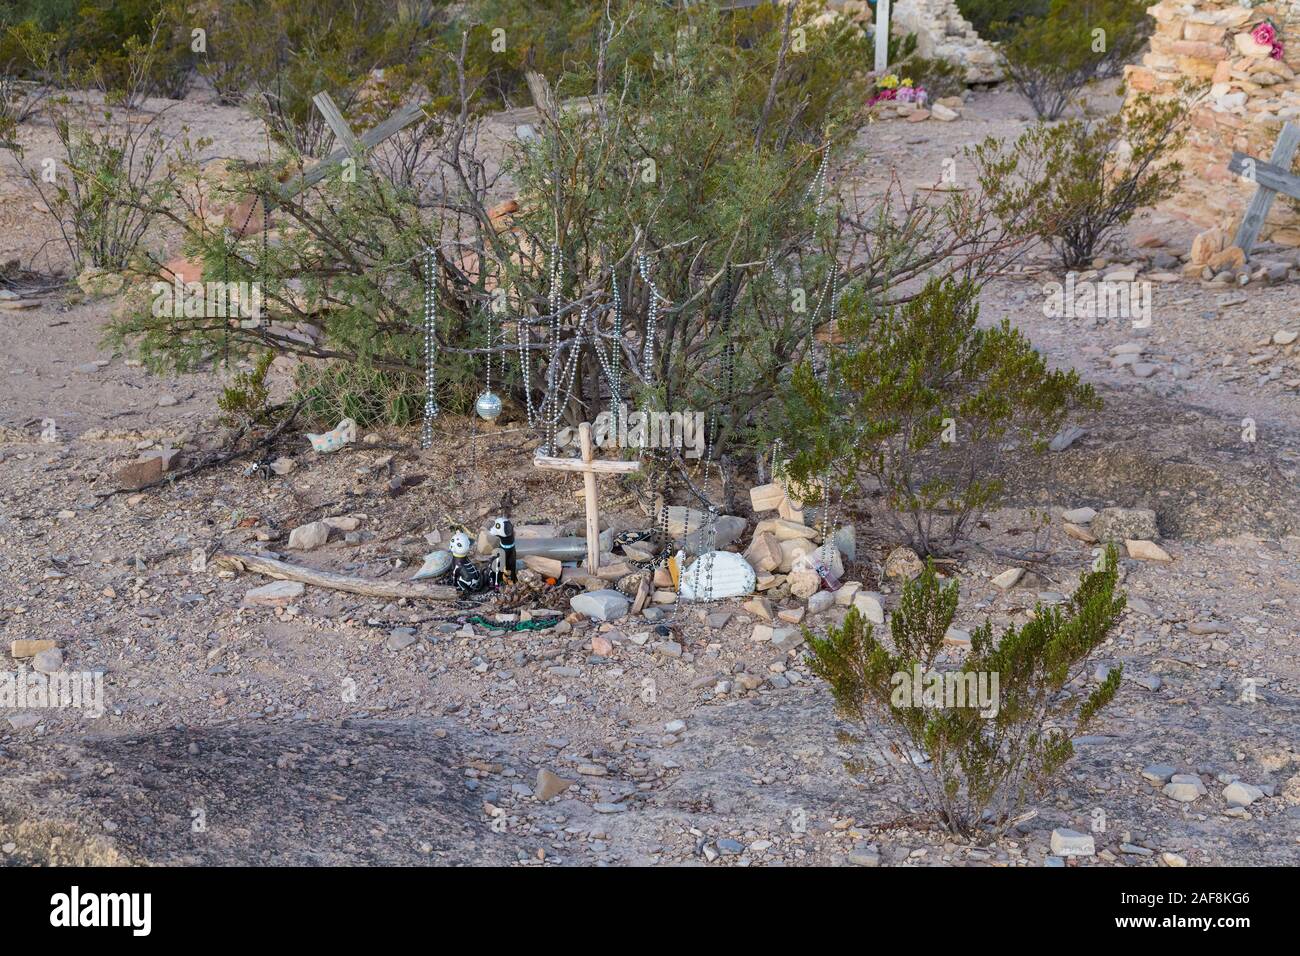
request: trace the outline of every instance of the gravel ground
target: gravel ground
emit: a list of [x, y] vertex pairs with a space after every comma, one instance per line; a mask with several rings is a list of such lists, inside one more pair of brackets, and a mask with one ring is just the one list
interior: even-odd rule
[[[1180, 279], [1155, 284], [1151, 328], [1044, 317], [1045, 262], [986, 289], [984, 320], [1010, 316], [1055, 363], [1075, 366], [1107, 402], [1071, 447], [1026, 467], [1007, 507], [989, 514], [956, 573], [962, 587], [957, 626], [1023, 621], [1039, 597], [1069, 591], [1093, 549], [1065, 535], [1060, 520], [1035, 533], [1035, 514], [1085, 506], [1153, 508], [1171, 563], [1122, 561], [1131, 607], [1096, 662], [1125, 665], [1123, 687], [1035, 817], [992, 845], [966, 844], [929, 825], [897, 778], [832, 713], [828, 691], [806, 675], [800, 652], [753, 641], [753, 619], [736, 601], [603, 625], [579, 619], [548, 631], [465, 634], [438, 604], [389, 603], [310, 587], [290, 608], [242, 607], [245, 594], [265, 578], [191, 570], [193, 549], [279, 547], [292, 527], [330, 516], [358, 529], [306, 557], [314, 566], [387, 580], [403, 579], [450, 517], [477, 524], [510, 488], [517, 521], [577, 526], [576, 479], [536, 473], [524, 434], [445, 419], [435, 449], [416, 451], [412, 432], [385, 431], [331, 456], [313, 456], [301, 436], [286, 436], [278, 450], [297, 467], [272, 481], [246, 477], [235, 463], [141, 494], [111, 494], [111, 473], [147, 446], [202, 450], [222, 438], [211, 420], [215, 382], [201, 375], [160, 380], [100, 344], [112, 302], [45, 297], [37, 308], [0, 314], [0, 638], [57, 640], [69, 670], [103, 672], [105, 715], [39, 708], [0, 713], [0, 863], [342, 863], [1048, 865], [1052, 829], [1093, 830], [1097, 853], [1067, 866], [1300, 863], [1300, 668], [1292, 651], [1300, 609], [1300, 506], [1297, 483], [1300, 357], [1274, 333], [1299, 329], [1292, 282], [1229, 288]], [[862, 144], [881, 160], [873, 175], [921, 184], [958, 145], [1022, 128], [1028, 110], [1009, 92], [976, 93], [957, 123], [882, 121]], [[59, 253], [11, 165], [0, 165], [0, 256], [55, 269]], [[1137, 221], [1103, 269], [1184, 253], [1195, 231], [1162, 213]], [[197, 102], [182, 111], [196, 131], [223, 130], [215, 155], [256, 155], [256, 127], [237, 111]], [[857, 513], [858, 560], [847, 577], [874, 584], [893, 541], [872, 501]], [[1141, 774], [1154, 764], [1199, 776], [1208, 793], [1187, 804], [1171, 799]], [[604, 511], [621, 527], [645, 524], [633, 498], [604, 487]], [[1266, 792], [1246, 809], [1231, 807], [1221, 792], [1237, 778]], [[1133, 341], [1153, 371], [1143, 378], [1111, 359]], [[990, 579], [1012, 565], [1033, 573], [1004, 593]], [[556, 797], [542, 801], [540, 770], [572, 782]], [[423, 480], [398, 497], [388, 491], [393, 474]], [[1047, 546], [1047, 561], [1021, 560], [1029, 542]], [[40, 442], [41, 420], [55, 420], [57, 441]], [[591, 653], [596, 634], [614, 645], [607, 657]], [[1255, 442], [1241, 440], [1245, 418], [1256, 423]]]

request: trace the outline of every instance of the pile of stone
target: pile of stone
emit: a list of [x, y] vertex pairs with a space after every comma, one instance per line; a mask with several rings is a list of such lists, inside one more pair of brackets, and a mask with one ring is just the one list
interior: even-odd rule
[[[1163, 0], [1146, 11], [1157, 21], [1150, 48], [1139, 64], [1126, 67], [1125, 74], [1130, 98], [1142, 93], [1173, 97], [1187, 80], [1197, 87], [1210, 83], [1209, 92], [1191, 113], [1186, 144], [1176, 157], [1186, 170], [1181, 190], [1163, 207], [1196, 223], [1234, 232], [1257, 185], [1229, 173], [1228, 164], [1234, 150], [1267, 161], [1282, 124], [1300, 118], [1300, 82], [1295, 74], [1300, 65], [1300, 10], [1283, 3], [1261, 3], [1248, 8], [1233, 0]], [[1260, 237], [1285, 246], [1300, 246], [1300, 206], [1283, 198], [1273, 204]], [[1271, 47], [1256, 43], [1250, 32], [1267, 19], [1276, 26], [1284, 52], [1280, 59], [1273, 59]], [[1231, 252], [1217, 263], [1198, 262], [1219, 272], [1234, 264]], [[1222, 246], [1212, 254], [1224, 253], [1228, 246]]]

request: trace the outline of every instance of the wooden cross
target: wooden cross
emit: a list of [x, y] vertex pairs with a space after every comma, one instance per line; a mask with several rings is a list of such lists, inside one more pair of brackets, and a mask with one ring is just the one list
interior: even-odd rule
[[1234, 152], [1228, 167], [1231, 172], [1259, 185], [1249, 205], [1233, 243], [1249, 258], [1250, 250], [1256, 240], [1275, 197], [1278, 192], [1300, 200], [1300, 178], [1291, 174], [1292, 159], [1300, 143], [1300, 127], [1288, 121], [1280, 133], [1268, 162], [1257, 160], [1240, 152]]
[[544, 469], [571, 472], [581, 472], [584, 476], [584, 486], [586, 517], [587, 571], [594, 575], [599, 567], [599, 519], [596, 480], [597, 474], [625, 474], [639, 471], [641, 463], [634, 461], [595, 460], [593, 453], [592, 429], [590, 423], [583, 422], [579, 427], [581, 459], [575, 459], [540, 456], [534, 458], [534, 466]]
[[323, 90], [314, 97], [313, 101], [328, 125], [342, 145], [308, 171], [285, 185], [281, 191], [283, 200], [289, 200], [327, 176], [331, 170], [350, 158], [359, 163], [368, 151], [426, 115], [424, 107], [418, 103], [407, 106], [359, 137], [355, 136], [329, 94]]

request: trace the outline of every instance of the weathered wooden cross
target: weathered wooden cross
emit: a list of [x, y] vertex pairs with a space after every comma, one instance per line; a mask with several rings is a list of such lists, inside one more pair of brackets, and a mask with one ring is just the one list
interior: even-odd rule
[[423, 105], [415, 104], [407, 106], [359, 137], [355, 136], [339, 109], [327, 92], [321, 91], [312, 100], [341, 145], [304, 174], [287, 183], [281, 190], [282, 198], [287, 201], [327, 176], [331, 170], [349, 159], [359, 163], [364, 157], [365, 153], [426, 115]]
[[575, 459], [538, 456], [534, 458], [534, 466], [543, 469], [582, 473], [584, 477], [586, 520], [587, 572], [594, 575], [599, 568], [600, 540], [599, 520], [596, 478], [597, 474], [624, 474], [638, 471], [641, 463], [633, 461], [594, 460], [591, 424], [583, 422], [579, 427], [581, 459]]
[[1257, 160], [1240, 152], [1234, 152], [1228, 167], [1231, 172], [1259, 185], [1249, 205], [1234, 240], [1235, 244], [1248, 258], [1277, 192], [1300, 200], [1300, 178], [1291, 174], [1291, 164], [1300, 141], [1300, 127], [1288, 121], [1280, 133], [1268, 162]]

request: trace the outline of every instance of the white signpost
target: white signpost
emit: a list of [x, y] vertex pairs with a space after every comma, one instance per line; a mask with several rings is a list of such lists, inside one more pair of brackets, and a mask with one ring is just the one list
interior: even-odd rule
[[883, 74], [888, 66], [888, 46], [890, 19], [890, 0], [877, 0], [875, 20], [875, 44], [874, 69], [877, 74]]

